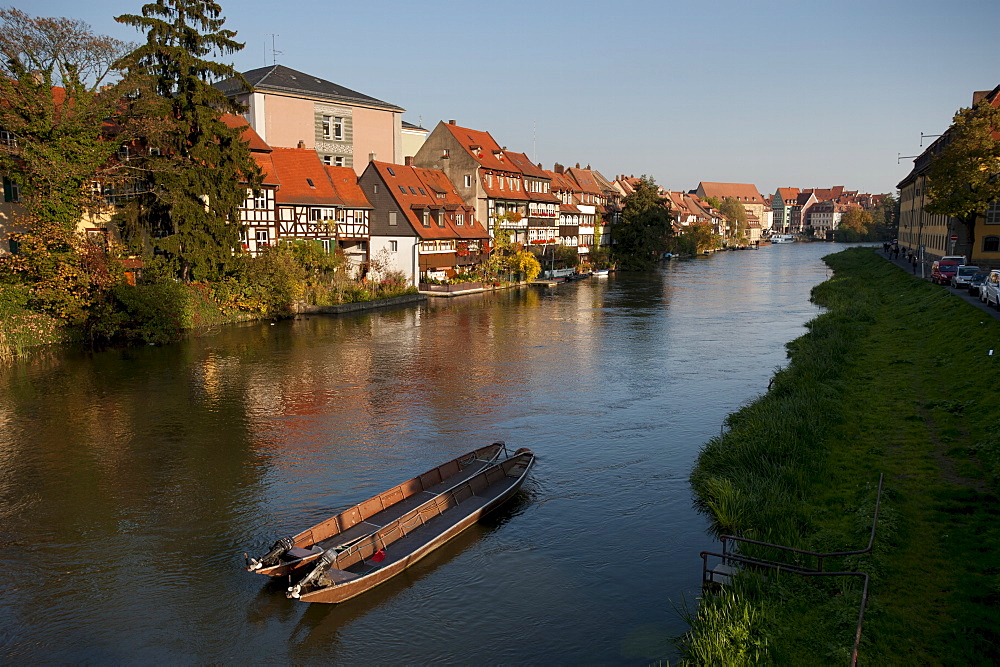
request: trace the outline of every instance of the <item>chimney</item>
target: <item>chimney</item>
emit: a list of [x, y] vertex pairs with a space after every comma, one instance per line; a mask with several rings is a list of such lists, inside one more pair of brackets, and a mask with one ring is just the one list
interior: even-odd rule
[[564, 166], [559, 163], [554, 163], [553, 170], [554, 173], [559, 174], [563, 174], [565, 169]]
[[447, 122], [451, 125], [456, 125], [456, 120], [452, 119]]
[[304, 149], [305, 147], [305, 143], [303, 140], [299, 140], [297, 144], [297, 148], [300, 149]]
[[580, 169], [581, 167], [580, 163], [576, 163], [575, 167], [576, 169]]
[[407, 166], [412, 166], [413, 158], [413, 156], [405, 156], [404, 159], [404, 165]]
[[370, 152], [368, 158], [369, 158], [369, 162], [374, 162], [376, 159], [376, 153], [374, 152]]

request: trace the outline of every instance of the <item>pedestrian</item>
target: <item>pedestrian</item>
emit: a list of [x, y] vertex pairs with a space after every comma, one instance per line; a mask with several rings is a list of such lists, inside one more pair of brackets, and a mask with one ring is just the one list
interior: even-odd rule
[[893, 248], [893, 256], [894, 260], [898, 260], [900, 249], [899, 245], [897, 243]]

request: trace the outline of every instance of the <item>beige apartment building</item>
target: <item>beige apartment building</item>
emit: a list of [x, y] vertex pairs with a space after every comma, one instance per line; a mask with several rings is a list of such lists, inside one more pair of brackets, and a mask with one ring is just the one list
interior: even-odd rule
[[402, 127], [403, 108], [394, 105], [308, 74], [280, 65], [273, 65], [242, 73], [250, 87], [249, 91], [233, 78], [216, 85], [220, 90], [246, 107], [245, 117], [262, 140], [272, 147], [307, 148], [315, 150], [325, 165], [352, 167], [359, 176], [372, 158], [397, 163], [402, 162], [404, 154]]

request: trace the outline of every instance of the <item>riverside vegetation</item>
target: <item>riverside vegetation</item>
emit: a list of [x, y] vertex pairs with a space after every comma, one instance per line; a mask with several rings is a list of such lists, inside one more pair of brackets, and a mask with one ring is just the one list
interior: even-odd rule
[[[828, 310], [808, 324], [809, 333], [788, 344], [790, 365], [776, 372], [769, 392], [727, 418], [728, 432], [704, 445], [691, 479], [700, 506], [712, 517], [715, 531], [822, 552], [859, 549], [867, 545], [879, 473], [885, 473], [885, 487], [873, 553], [827, 562], [826, 570], [861, 570], [872, 577], [859, 660], [871, 664], [996, 664], [1000, 659], [1000, 418], [995, 389], [1000, 383], [1000, 322], [940, 288], [911, 276], [863, 247], [827, 256], [834, 278], [813, 288], [813, 300]], [[691, 630], [678, 641], [685, 662], [713, 664], [846, 664], [849, 660], [862, 595], [858, 578], [803, 579], [792, 574], [758, 574], [746, 571], [717, 594], [706, 595], [689, 615]]]

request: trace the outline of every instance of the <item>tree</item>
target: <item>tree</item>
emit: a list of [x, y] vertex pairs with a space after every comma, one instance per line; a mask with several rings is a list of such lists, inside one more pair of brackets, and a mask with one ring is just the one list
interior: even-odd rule
[[247, 84], [231, 66], [206, 59], [209, 55], [235, 53], [244, 47], [234, 40], [235, 32], [221, 28], [225, 21], [218, 3], [202, 0], [159, 0], [142, 6], [142, 15], [121, 15], [115, 20], [147, 32], [147, 41], [122, 62], [142, 83], [131, 106], [132, 113], [160, 121], [150, 126], [144, 143], [158, 150], [140, 156], [130, 163], [141, 182], [140, 192], [117, 217], [125, 236], [135, 245], [149, 241], [171, 263], [182, 280], [215, 280], [225, 275], [240, 247], [239, 207], [247, 195], [247, 188], [258, 189], [262, 174], [252, 158], [242, 129], [229, 127], [220, 116], [225, 113], [239, 113], [242, 109], [210, 84], [230, 77]]
[[659, 194], [654, 178], [643, 175], [636, 185], [634, 191], [624, 198], [621, 222], [612, 227], [612, 254], [619, 267], [625, 270], [647, 270], [652, 268], [665, 251], [667, 242], [672, 233], [672, 217]]
[[927, 175], [928, 181], [927, 194], [931, 201], [924, 208], [929, 213], [956, 217], [965, 228], [969, 257], [975, 246], [975, 223], [977, 218], [985, 213], [990, 204], [1000, 199], [1000, 109], [984, 99], [970, 108], [962, 108], [954, 116], [953, 123], [939, 142], [942, 147], [932, 159]]
[[833, 236], [839, 241], [853, 242], [863, 240], [869, 236], [874, 226], [874, 221], [872, 215], [859, 206], [852, 206], [845, 211], [842, 215], [837, 229]]
[[727, 227], [730, 238], [736, 240], [740, 240], [746, 238], [746, 233], [748, 218], [745, 207], [736, 199], [732, 197], [725, 197], [722, 202], [719, 210], [727, 220]]
[[715, 249], [721, 247], [721, 239], [719, 235], [715, 234], [710, 223], [695, 223], [684, 228], [681, 232], [678, 240], [683, 241], [682, 245], [677, 246], [679, 250], [684, 251], [680, 254], [700, 254], [706, 250]]
[[110, 158], [118, 148], [118, 141], [105, 135], [105, 121], [119, 109], [121, 96], [131, 86], [127, 80], [106, 87], [102, 84], [114, 70], [113, 64], [129, 44], [104, 36], [94, 35], [85, 23], [59, 18], [35, 18], [15, 9], [0, 9], [0, 57], [3, 61], [0, 73], [0, 127], [8, 133], [0, 143], [0, 169], [18, 183], [22, 203], [28, 214], [27, 222], [55, 223], [70, 231], [74, 230], [84, 213], [103, 203], [90, 185], [93, 181], [110, 180], [116, 169]]
[[883, 195], [876, 206], [870, 212], [873, 219], [873, 225], [869, 232], [873, 240], [888, 240], [897, 236], [899, 202], [892, 193]]

